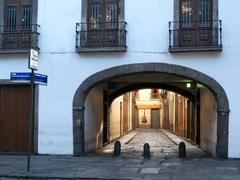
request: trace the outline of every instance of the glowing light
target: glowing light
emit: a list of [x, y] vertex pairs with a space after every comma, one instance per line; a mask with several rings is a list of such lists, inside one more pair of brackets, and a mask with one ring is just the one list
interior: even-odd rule
[[186, 14], [190, 14], [191, 16], [192, 8], [187, 6], [188, 5], [182, 5], [182, 12]]
[[191, 83], [188, 83], [186, 84], [187, 88], [191, 88]]

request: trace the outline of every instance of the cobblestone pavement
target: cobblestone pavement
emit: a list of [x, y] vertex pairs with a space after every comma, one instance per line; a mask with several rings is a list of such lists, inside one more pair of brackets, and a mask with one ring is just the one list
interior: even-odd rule
[[147, 143], [152, 147], [158, 147], [172, 145], [176, 145], [175, 143], [162, 132], [161, 129], [139, 129], [137, 134], [136, 135], [128, 144], [131, 145], [142, 146], [146, 143]]
[[[196, 146], [193, 145], [184, 139], [175, 135], [172, 133], [166, 130], [160, 129], [137, 129], [119, 139], [121, 143], [122, 147], [122, 152], [121, 152], [123, 156], [141, 156], [143, 152], [143, 145], [146, 143], [150, 144], [151, 156], [165, 158], [177, 158], [178, 156], [178, 145], [180, 142], [184, 142], [186, 144], [187, 154], [188, 157], [196, 158], [199, 157], [208, 157], [208, 154], [207, 154], [201, 149]], [[104, 154], [108, 154], [108, 153], [112, 154], [114, 146], [114, 142], [111, 143], [102, 148], [97, 151], [97, 153]]]

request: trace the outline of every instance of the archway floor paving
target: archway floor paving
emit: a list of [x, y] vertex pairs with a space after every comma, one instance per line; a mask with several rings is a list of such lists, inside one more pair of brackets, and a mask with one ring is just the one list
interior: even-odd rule
[[[147, 142], [150, 146], [151, 156], [156, 157], [158, 157], [166, 159], [173, 158], [177, 158], [178, 156], [178, 144], [183, 141], [186, 145], [187, 156], [190, 158], [209, 157], [209, 155], [201, 149], [198, 147], [192, 144], [188, 141], [185, 139], [174, 134], [167, 130], [161, 129], [137, 129], [133, 131], [132, 131], [126, 135], [118, 139], [117, 140], [121, 142], [121, 155], [124, 156], [129, 156], [138, 157], [142, 155], [143, 151], [143, 145]], [[108, 154], [112, 154], [113, 152], [115, 140], [111, 143], [96, 151], [95, 153], [100, 154], [106, 155]]]

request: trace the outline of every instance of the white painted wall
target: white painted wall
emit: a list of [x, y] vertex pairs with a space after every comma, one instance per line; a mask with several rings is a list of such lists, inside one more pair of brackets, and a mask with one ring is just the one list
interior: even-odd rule
[[84, 115], [86, 119], [85, 124], [85, 146], [86, 152], [90, 152], [95, 150], [103, 145], [103, 88], [101, 87], [96, 87], [91, 90], [87, 96], [85, 103], [85, 108]]
[[[125, 0], [125, 19], [127, 23], [127, 43], [128, 49], [126, 53], [87, 53], [79, 55], [75, 51], [75, 23], [80, 22], [81, 16], [81, 0], [71, 0], [58, 2], [60, 0], [39, 0], [38, 5], [38, 22], [41, 26], [40, 33], [40, 53], [39, 72], [49, 76], [49, 83], [47, 87], [40, 87], [39, 116], [39, 153], [72, 154], [73, 145], [72, 124], [72, 104], [73, 96], [78, 86], [89, 76], [98, 71], [111, 67], [124, 64], [150, 62], [162, 62], [181, 65], [195, 69], [208, 75], [218, 81], [224, 88], [228, 96], [231, 110], [229, 122], [229, 157], [240, 157], [240, 144], [239, 137], [240, 113], [239, 109], [240, 95], [238, 91], [239, 87], [240, 78], [237, 74], [240, 66], [239, 55], [239, 30], [240, 2], [239, 0], [232, 0], [231, 2], [224, 0], [219, 0], [219, 17], [222, 21], [223, 29], [223, 52], [204, 52], [173, 54], [168, 53], [168, 21], [173, 21], [173, 1], [165, 0]], [[27, 71], [27, 56], [9, 55], [0, 55], [0, 79], [9, 79], [9, 73], [13, 71]]]
[[[123, 128], [123, 111], [121, 112], [120, 104], [122, 103], [123, 105], [124, 95], [122, 95], [114, 99], [109, 109], [109, 141], [115, 140], [121, 136], [121, 130], [119, 129]], [[128, 127], [128, 132], [129, 132], [134, 129], [133, 128], [132, 123], [133, 123], [132, 112], [133, 111], [132, 106], [133, 106], [132, 101], [133, 96], [131, 91], [129, 94], [128, 92]], [[122, 116], [122, 122], [121, 123], [120, 116]], [[123, 107], [122, 108], [123, 110]], [[122, 115], [121, 114], [122, 112]], [[122, 130], [123, 132], [123, 129]]]
[[146, 101], [146, 103], [150, 100], [151, 96], [151, 89], [140, 89], [142, 90], [138, 90], [138, 99], [136, 100], [142, 101]]
[[120, 127], [121, 129], [120, 115], [121, 117], [120, 113], [123, 113], [119, 110], [121, 109], [120, 107], [120, 103], [124, 102], [123, 101], [123, 96], [119, 96], [121, 97], [116, 98], [112, 103], [110, 107], [110, 116], [109, 123], [110, 127], [109, 132], [109, 140], [111, 141], [121, 136]]
[[211, 153], [212, 156], [216, 156], [217, 134], [217, 127], [216, 129], [217, 123], [217, 118], [216, 120], [217, 114], [217, 104], [215, 99], [211, 92], [207, 89], [208, 88], [203, 87], [201, 88], [200, 89], [200, 134], [201, 138], [200, 143], [200, 147], [206, 151]]

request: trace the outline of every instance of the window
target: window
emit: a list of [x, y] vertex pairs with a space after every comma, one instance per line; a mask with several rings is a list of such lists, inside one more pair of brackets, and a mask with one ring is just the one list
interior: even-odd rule
[[113, 47], [118, 45], [117, 40], [118, 42], [118, 2], [117, 0], [113, 1], [105, 1], [93, 0], [89, 0], [88, 5], [88, 27], [89, 31], [87, 35], [88, 37], [88, 46], [95, 47], [102, 47], [100, 46], [109, 47]]
[[151, 99], [159, 99], [160, 98], [159, 89], [151, 89]]
[[111, 51], [126, 50], [126, 32], [125, 28], [126, 24], [124, 21], [124, 0], [83, 0], [82, 9], [82, 22], [77, 24], [77, 32], [76, 36], [77, 36], [76, 48], [81, 51], [89, 50], [90, 47], [93, 50], [107, 51]]
[[16, 28], [16, 7], [14, 6], [7, 6], [6, 9], [6, 18], [7, 16], [6, 21], [6, 29], [9, 30], [15, 30]]
[[25, 29], [30, 29], [31, 27], [31, 16], [32, 18], [31, 11], [31, 5], [23, 5], [21, 8], [22, 12], [21, 23], [21, 28], [27, 30]]
[[37, 42], [39, 33], [37, 31], [38, 25], [36, 25], [37, 5], [37, 0], [4, 0], [4, 6], [0, 7], [3, 11], [2, 15], [3, 19], [0, 19], [1, 24], [0, 33], [0, 49], [2, 53], [2, 50], [16, 50], [25, 49], [28, 51], [29, 48], [34, 48], [38, 49], [37, 46]]
[[31, 19], [31, 1], [29, 0], [24, 3], [23, 3], [20, 1], [12, 1], [6, 0], [5, 3], [5, 14], [6, 30], [26, 29], [30, 29]]
[[92, 29], [102, 29], [104, 30], [117, 29], [118, 25], [118, 2], [117, 0], [113, 1], [101, 1], [91, 0], [93, 1], [89, 1], [88, 8], [88, 20], [89, 28]]
[[198, 1], [186, 0], [182, 0], [180, 6], [180, 8], [181, 26], [183, 28], [206, 27], [210, 27], [211, 25], [212, 18], [211, 14], [212, 10], [211, 4], [212, 6], [211, 0], [202, 0]]
[[211, 14], [212, 10], [211, 5], [211, 0], [198, 0], [200, 1], [192, 0], [181, 0], [180, 7], [180, 42], [181, 46], [193, 46], [197, 44], [198, 46], [204, 45], [202, 46], [207, 45], [211, 43], [212, 37], [212, 19]]
[[175, 0], [175, 10], [174, 21], [169, 23], [170, 37], [170, 50], [176, 48], [181, 48], [191, 50], [200, 50], [198, 49], [207, 50], [221, 50], [221, 21], [218, 20], [217, 9], [217, 0]]

